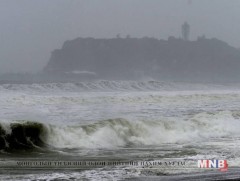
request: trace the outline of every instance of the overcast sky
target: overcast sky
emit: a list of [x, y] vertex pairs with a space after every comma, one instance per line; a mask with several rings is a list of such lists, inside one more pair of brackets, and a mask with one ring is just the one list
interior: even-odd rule
[[194, 40], [199, 36], [205, 34], [208, 39], [214, 37], [228, 42], [229, 44], [238, 48], [240, 47], [240, 0], [0, 0], [0, 73], [11, 72], [36, 72], [41, 70], [46, 64], [50, 57], [51, 51], [61, 47], [64, 41], [74, 39], [78, 37], [87, 37], [106, 38], [115, 37], [119, 33], [123, 38], [128, 34], [132, 37], [141, 37], [145, 36], [154, 37], [160, 39], [166, 39], [170, 36], [180, 37], [181, 33], [181, 26], [184, 21], [188, 21], [191, 27], [191, 35], [189, 39]]

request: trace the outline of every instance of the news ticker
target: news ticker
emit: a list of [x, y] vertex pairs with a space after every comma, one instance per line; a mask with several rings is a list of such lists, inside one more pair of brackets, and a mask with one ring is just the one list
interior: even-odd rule
[[129, 161], [115, 160], [89, 160], [91, 161], [81, 160], [8, 160], [0, 161], [0, 169], [38, 169], [90, 169], [94, 168], [113, 167], [127, 168], [132, 167], [140, 169], [146, 169], [144, 168], [153, 169], [209, 169], [218, 169], [221, 171], [227, 171], [229, 166], [226, 160], [172, 160], [166, 159], [168, 160], [147, 160], [135, 161], [133, 160]]

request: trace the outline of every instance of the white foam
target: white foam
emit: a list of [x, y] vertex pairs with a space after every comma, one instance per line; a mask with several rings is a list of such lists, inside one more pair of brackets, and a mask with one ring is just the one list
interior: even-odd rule
[[209, 139], [239, 136], [240, 121], [232, 116], [232, 112], [228, 111], [221, 111], [215, 114], [205, 113], [201, 113], [193, 116], [187, 120], [183, 120], [174, 118], [151, 121], [149, 120], [133, 120], [115, 119], [102, 121], [84, 126], [57, 126], [49, 125], [48, 130], [49, 132], [48, 143], [57, 147], [66, 148], [82, 147], [87, 148], [113, 148], [122, 147], [128, 145], [138, 146], [145, 145], [160, 145], [166, 143], [179, 144], [192, 143], [209, 140]]

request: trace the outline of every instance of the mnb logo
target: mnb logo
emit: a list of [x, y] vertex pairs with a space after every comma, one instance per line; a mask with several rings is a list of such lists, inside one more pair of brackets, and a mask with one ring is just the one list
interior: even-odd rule
[[228, 167], [227, 160], [198, 160], [198, 168], [214, 168], [218, 169], [223, 172], [223, 171], [227, 171], [228, 169]]

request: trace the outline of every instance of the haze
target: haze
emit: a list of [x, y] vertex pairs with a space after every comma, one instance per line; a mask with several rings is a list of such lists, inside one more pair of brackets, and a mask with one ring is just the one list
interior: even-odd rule
[[170, 36], [181, 37], [181, 25], [185, 20], [191, 25], [191, 32], [190, 39], [194, 40], [199, 36], [205, 35], [207, 38], [215, 37], [227, 42], [231, 45], [240, 48], [240, 43], [239, 39], [240, 25], [239, 21], [240, 15], [240, 0], [147, 0], [55, 0], [0, 0], [0, 73], [15, 72], [36, 72], [41, 71], [48, 61], [53, 50], [61, 47], [64, 41], [80, 37], [110, 38], [115, 37], [118, 33], [122, 37], [129, 35], [132, 37], [141, 37], [145, 36], [154, 37], [160, 39], [166, 39]]

